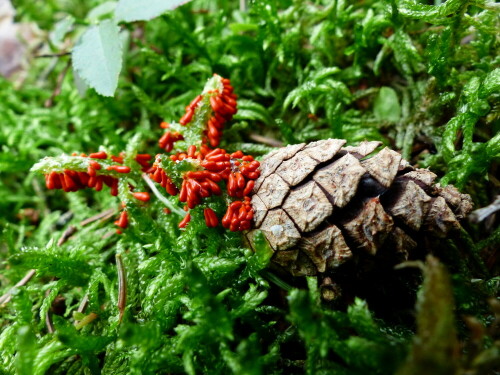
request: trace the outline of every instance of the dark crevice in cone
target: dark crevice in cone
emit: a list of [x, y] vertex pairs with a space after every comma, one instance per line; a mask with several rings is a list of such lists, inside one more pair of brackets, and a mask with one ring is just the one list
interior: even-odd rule
[[376, 197], [382, 197], [389, 189], [384, 187], [369, 174], [367, 172], [362, 178], [358, 186], [358, 192], [362, 195], [369, 198]]
[[352, 262], [341, 269], [331, 274], [331, 278], [341, 287], [341, 299], [347, 304], [351, 304], [356, 297], [366, 300], [371, 310], [375, 312], [377, 317], [401, 323], [410, 324], [414, 321], [414, 308], [416, 300], [416, 294], [421, 281], [421, 271], [412, 267], [398, 270], [394, 270], [394, 263], [375, 262], [367, 257], [360, 257], [357, 262]]

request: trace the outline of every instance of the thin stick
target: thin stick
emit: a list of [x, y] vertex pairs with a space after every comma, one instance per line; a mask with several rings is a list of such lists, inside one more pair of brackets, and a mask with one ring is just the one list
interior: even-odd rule
[[[81, 313], [83, 314], [87, 307], [89, 302], [88, 294], [86, 294], [83, 298], [76, 312]], [[75, 320], [74, 324], [75, 328], [80, 322]]]
[[59, 75], [56, 82], [56, 86], [51, 96], [45, 103], [45, 107], [48, 108], [52, 107], [54, 103], [55, 98], [60, 94], [62, 86], [62, 84], [67, 73], [71, 65], [71, 60], [69, 60], [64, 68]]
[[[51, 309], [54, 302], [57, 298], [57, 295], [51, 303], [51, 306], [47, 310], [45, 314], [45, 322], [47, 329], [48, 333], [52, 333], [51, 334], [55, 332], [55, 330], [52, 319], [52, 315], [50, 309]], [[50, 295], [51, 289], [47, 289], [45, 293], [45, 298], [46, 298]], [[54, 281], [57, 279], [53, 276], [52, 281]]]
[[102, 235], [101, 239], [107, 239], [117, 234], [116, 230], [112, 230], [107, 232], [103, 235]]
[[60, 52], [62, 53], [47, 54], [35, 55], [34, 58], [47, 58], [60, 57], [67, 56], [71, 54], [71, 52]]
[[[41, 202], [45, 202], [46, 201], [46, 197], [45, 190], [41, 188], [40, 184], [38, 179], [33, 179], [32, 181], [32, 185], [34, 190], [36, 194], [40, 199]], [[48, 205], [43, 205], [44, 207], [43, 211], [46, 216], [51, 212], [47, 206]]]
[[174, 212], [180, 216], [185, 216], [185, 212], [179, 208], [175, 206], [158, 191], [158, 190], [151, 179], [145, 174], [143, 174], [142, 177], [146, 182], [154, 194], [166, 207], [170, 209], [171, 212]]
[[124, 267], [122, 258], [121, 254], [116, 254], [116, 262], [118, 274], [118, 301], [117, 306], [119, 310], [119, 323], [121, 323], [125, 309], [126, 305], [127, 297], [127, 289], [126, 272]]
[[15, 288], [23, 286], [27, 284], [35, 274], [36, 270], [35, 269], [31, 269], [17, 284], [6, 293], [2, 296], [0, 298], [0, 305], [8, 303], [11, 299], [12, 293], [13, 292]]
[[48, 309], [45, 315], [45, 320], [46, 326], [48, 333], [52, 333], [51, 334], [55, 332], [55, 329], [53, 323], [51, 314], [49, 310]]
[[251, 139], [259, 143], [260, 143], [274, 147], [282, 147], [283, 143], [280, 141], [273, 138], [267, 137], [254, 133], [253, 133], [249, 135]]
[[84, 220], [80, 222], [80, 226], [84, 226], [93, 222], [101, 219], [106, 220], [110, 218], [115, 215], [116, 211], [115, 209], [109, 209], [107, 210], [102, 212], [98, 214]]
[[77, 230], [76, 226], [70, 225], [64, 232], [59, 239], [57, 243], [58, 246], [60, 246], [66, 242]]
[[[55, 330], [52, 319], [52, 315], [50, 311], [50, 308], [51, 308], [54, 301], [52, 301], [51, 305], [47, 310], [45, 314], [45, 322], [47, 329], [48, 333], [53, 333], [56, 331]], [[45, 298], [47, 298], [50, 293], [50, 291], [52, 290], [48, 289], [45, 294]]]
[[82, 300], [77, 310], [77, 312], [82, 313], [86, 310], [87, 306], [88, 306], [89, 300], [88, 294], [86, 294]]
[[489, 216], [500, 210], [500, 195], [497, 195], [495, 200], [492, 203], [485, 207], [481, 208], [475, 210], [469, 215], [468, 220], [474, 223], [477, 223], [483, 221]]

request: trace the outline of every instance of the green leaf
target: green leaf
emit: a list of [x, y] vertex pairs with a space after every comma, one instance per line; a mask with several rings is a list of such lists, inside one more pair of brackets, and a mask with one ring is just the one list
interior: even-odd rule
[[380, 329], [376, 325], [373, 319], [369, 310], [366, 302], [356, 297], [353, 304], [348, 307], [348, 313], [349, 319], [358, 333], [368, 338], [376, 340], [380, 334]]
[[396, 122], [400, 119], [401, 115], [401, 106], [400, 106], [397, 94], [392, 88], [388, 87], [381, 87], [381, 88], [375, 100], [374, 107], [374, 114], [377, 120], [381, 121]]
[[129, 22], [149, 20], [159, 16], [165, 12], [176, 8], [190, 1], [191, 0], [148, 0], [144, 1], [130, 0], [120, 0], [117, 6], [115, 13], [117, 20]]
[[112, 20], [106, 20], [98, 25], [90, 27], [82, 36], [79, 42], [75, 47], [72, 54], [73, 68], [86, 83], [100, 94], [104, 96], [113, 96], [117, 87], [119, 74], [122, 66], [122, 46], [119, 34], [119, 28]]

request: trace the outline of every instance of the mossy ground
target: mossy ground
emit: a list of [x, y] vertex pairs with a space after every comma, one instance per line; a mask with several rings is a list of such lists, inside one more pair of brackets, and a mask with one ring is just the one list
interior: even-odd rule
[[[418, 319], [385, 319], [359, 298], [346, 308], [321, 304], [316, 279], [282, 280], [268, 268], [269, 253], [264, 245], [254, 254], [245, 247], [239, 234], [205, 227], [202, 215], [195, 215], [186, 231], [177, 229], [178, 217], [164, 213], [161, 201], [131, 209], [131, 225], [124, 235], [115, 235], [111, 217], [84, 225], [83, 221], [112, 208], [116, 217], [119, 203], [106, 193], [46, 191], [41, 177], [28, 171], [41, 158], [65, 153], [97, 151], [101, 144], [115, 154], [125, 149], [156, 154], [160, 120], [176, 120], [214, 72], [230, 78], [240, 98], [238, 114], [225, 132], [222, 147], [261, 155], [272, 149], [271, 145], [302, 142], [331, 137], [347, 139], [350, 145], [362, 140], [381, 140], [413, 163], [434, 169], [444, 183], [453, 183], [472, 196], [477, 208], [490, 204], [499, 191], [498, 164], [500, 150], [499, 93], [498, 5], [482, 1], [290, 1], [251, 1], [244, 10], [234, 1], [213, 2], [197, 0], [150, 21], [122, 25], [126, 48], [125, 61], [115, 98], [104, 98], [89, 90], [82, 96], [69, 65], [70, 56], [30, 58], [22, 74], [9, 80], [0, 78], [0, 226], [0, 294], [8, 293], [0, 305], [0, 374], [113, 374], [220, 373], [253, 374], [288, 373], [331, 374], [448, 373], [498, 371], [498, 332], [493, 329], [500, 316], [499, 307], [487, 297], [499, 294], [498, 254], [500, 231], [495, 216], [476, 224], [466, 222], [460, 239], [443, 241], [438, 256], [451, 274], [451, 288], [443, 267], [432, 258], [424, 271], [425, 281], [417, 307], [403, 313]], [[34, 55], [69, 51], [89, 21], [89, 12], [104, 1], [54, 0], [42, 3], [16, 0], [17, 22], [35, 22], [41, 31], [30, 51]], [[126, 306], [120, 322], [119, 273], [126, 273]], [[62, 41], [54, 36], [69, 15], [77, 21]], [[77, 229], [65, 243], [56, 244], [71, 225]], [[33, 268], [37, 273], [21, 287], [13, 287]], [[419, 345], [411, 346], [416, 333]]]

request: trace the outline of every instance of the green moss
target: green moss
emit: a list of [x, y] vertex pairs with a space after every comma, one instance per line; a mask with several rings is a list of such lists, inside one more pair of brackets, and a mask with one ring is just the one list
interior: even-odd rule
[[[365, 139], [381, 140], [417, 164], [430, 167], [440, 175], [442, 183], [454, 183], [472, 196], [478, 208], [493, 201], [500, 149], [498, 110], [499, 80], [498, 59], [498, 6], [485, 1], [295, 1], [289, 0], [248, 2], [248, 11], [237, 8], [239, 2], [197, 0], [147, 22], [122, 25], [129, 38], [123, 69], [115, 98], [102, 98], [90, 90], [81, 97], [69, 69], [50, 108], [45, 106], [68, 62], [68, 56], [32, 59], [23, 79], [15, 82], [0, 78], [0, 260], [0, 294], [9, 293], [0, 303], [0, 374], [118, 374], [209, 373], [264, 374], [283, 373], [338, 374], [395, 373], [403, 363], [402, 374], [431, 352], [441, 343], [410, 349], [415, 327], [380, 320], [365, 302], [356, 298], [348, 307], [319, 302], [316, 280], [288, 279], [267, 268], [270, 254], [263, 242], [255, 254], [248, 250], [239, 234], [204, 227], [202, 210], [193, 210], [193, 218], [186, 231], [179, 231], [177, 213], [165, 214], [164, 204], [154, 199], [148, 206], [137, 206], [122, 187], [119, 194], [131, 216], [131, 225], [123, 236], [115, 236], [111, 218], [83, 225], [82, 220], [119, 206], [116, 198], [88, 191], [69, 194], [44, 190], [42, 178], [28, 170], [44, 156], [97, 151], [102, 145], [109, 153], [159, 152], [156, 141], [162, 133], [158, 122], [176, 120], [214, 72], [231, 79], [239, 98], [239, 111], [225, 131], [222, 147], [262, 155], [273, 148], [255, 142], [253, 135], [266, 136], [269, 144], [301, 142], [340, 136], [352, 144]], [[443, 256], [453, 276], [458, 314], [476, 315], [485, 325], [492, 325], [493, 315], [485, 300], [498, 292], [498, 266], [481, 260], [494, 258], [500, 235], [483, 224], [465, 224], [469, 235], [451, 257]], [[54, 0], [34, 7], [31, 1], [16, 1], [18, 22], [34, 22], [49, 33], [64, 16], [71, 15], [77, 22], [67, 37], [69, 50], [89, 22], [86, 13], [104, 1], [85, 2]], [[451, 367], [477, 371], [491, 368], [496, 347], [485, 332], [473, 361], [463, 356]], [[440, 291], [431, 289], [432, 277], [447, 277], [435, 263], [428, 270], [417, 321], [423, 325], [422, 309], [443, 294], [450, 302], [447, 280]], [[127, 279], [127, 299], [121, 323], [115, 254], [121, 254]], [[448, 305], [433, 327], [443, 337], [454, 331]], [[77, 231], [62, 245], [55, 244], [71, 224]], [[14, 287], [30, 269], [38, 270], [24, 286]], [[470, 330], [459, 324], [458, 339], [469, 342]], [[62, 45], [50, 45], [42, 39], [47, 52], [59, 53]], [[222, 203], [214, 199], [208, 204], [221, 215]], [[83, 300], [88, 302], [84, 312], [76, 312]]]

